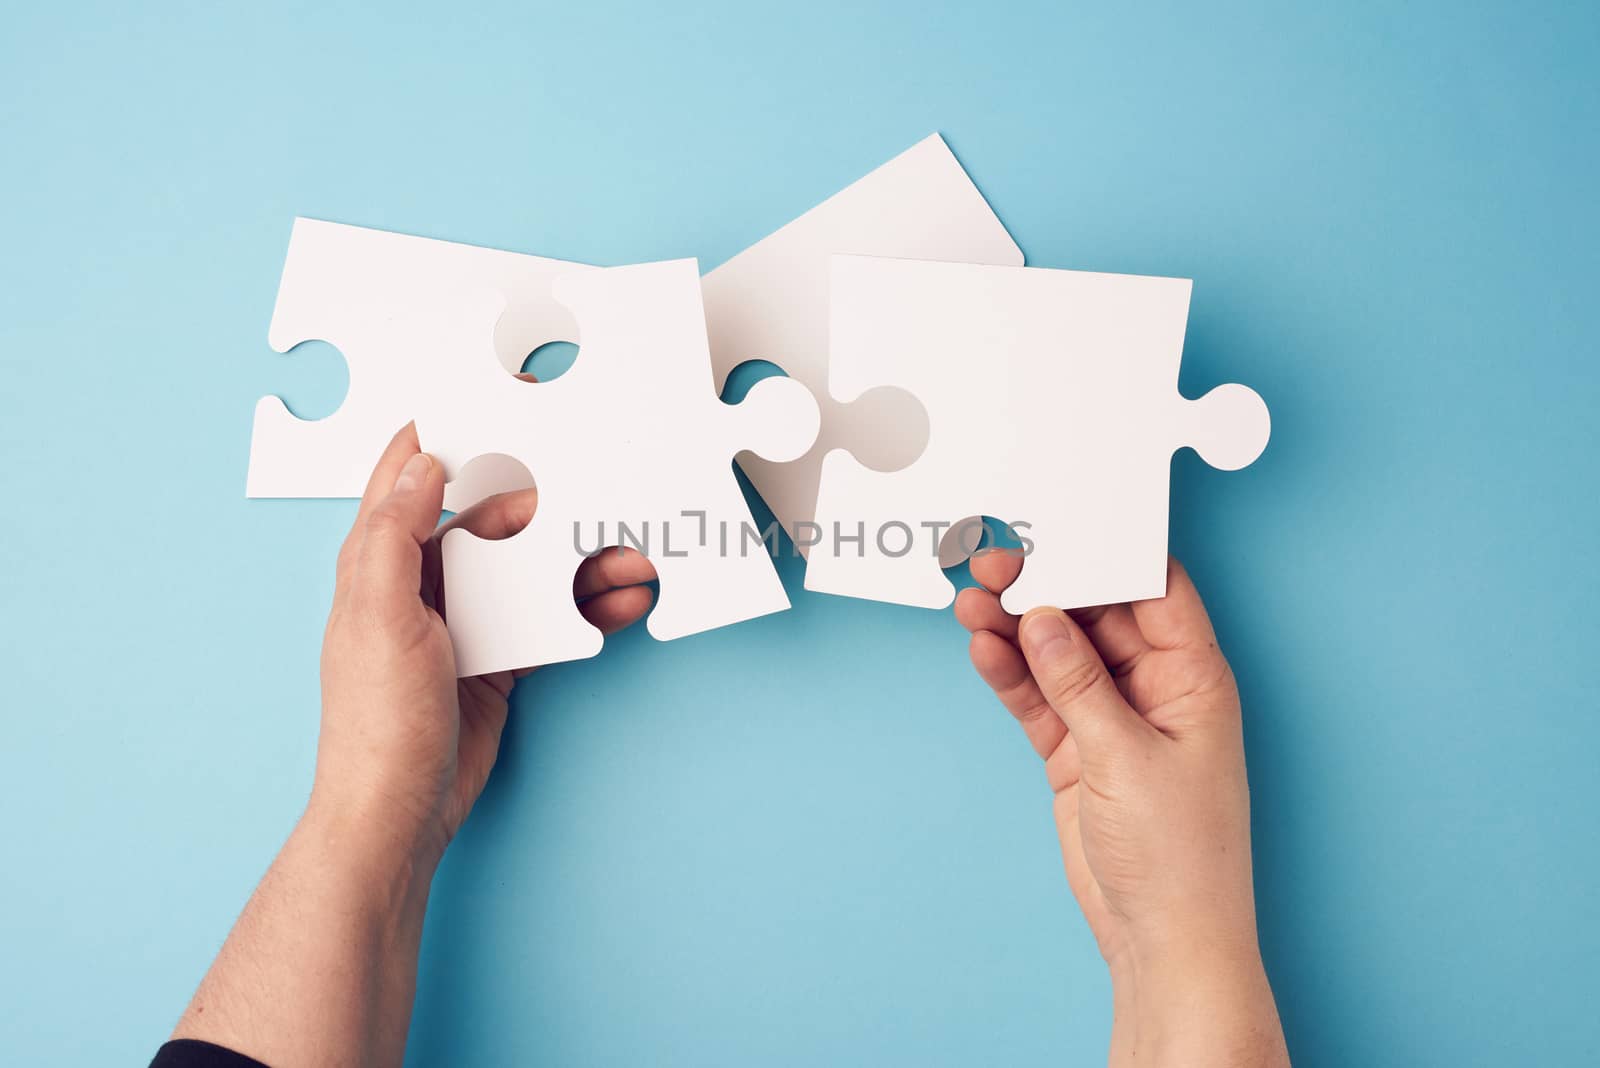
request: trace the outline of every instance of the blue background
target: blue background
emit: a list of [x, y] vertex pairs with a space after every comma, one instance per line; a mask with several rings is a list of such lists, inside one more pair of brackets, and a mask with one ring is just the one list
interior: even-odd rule
[[[915, 4], [353, 8], [348, 6], [34, 5], [8, 11], [0, 38], [0, 194], [7, 210], [0, 266], [0, 488], [14, 512], [4, 536], [0, 1060], [18, 1064], [141, 1063], [165, 1034], [304, 799], [314, 755], [319, 633], [349, 502], [249, 502], [242, 497], [252, 403], [272, 391], [313, 417], [337, 407], [345, 373], [331, 349], [280, 360], [264, 339], [292, 216], [301, 214], [603, 263], [697, 255], [709, 268], [938, 128], [1036, 265], [1194, 277], [1183, 389], [1246, 381], [1272, 405], [1275, 439], [1254, 468], [1222, 475], [1185, 452], [1175, 460], [1173, 542], [1207, 595], [1245, 691], [1263, 945], [1298, 1064], [1578, 1064], [1600, 1057], [1597, 993], [1597, 419], [1596, 315], [1600, 12], [1593, 4]], [[1061, 877], [1042, 774], [1016, 729], [967, 668], [964, 636], [950, 615], [805, 594], [785, 563], [794, 611], [670, 645], [629, 632], [595, 660], [542, 671], [520, 688], [500, 770], [440, 873], [427, 933], [410, 1057], [416, 1064], [1087, 1064], [1104, 1056], [1108, 982]]]

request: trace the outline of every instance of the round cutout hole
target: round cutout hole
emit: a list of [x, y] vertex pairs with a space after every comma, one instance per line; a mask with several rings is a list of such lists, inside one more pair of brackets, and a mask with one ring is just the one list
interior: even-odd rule
[[534, 348], [524, 359], [520, 369], [521, 373], [532, 375], [537, 382], [543, 383], [555, 380], [570, 370], [578, 356], [579, 348], [576, 344], [566, 341], [551, 341]]

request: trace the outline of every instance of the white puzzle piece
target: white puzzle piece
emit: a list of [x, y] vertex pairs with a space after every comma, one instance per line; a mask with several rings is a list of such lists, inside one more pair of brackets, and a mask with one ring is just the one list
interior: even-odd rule
[[[1164, 589], [1171, 456], [1180, 447], [1191, 446], [1212, 466], [1231, 471], [1253, 462], [1267, 444], [1271, 420], [1259, 395], [1242, 385], [1223, 385], [1192, 401], [1178, 393], [1177, 384], [1191, 288], [1190, 280], [1030, 268], [837, 256], [831, 262], [829, 388], [844, 403], [872, 388], [891, 384], [914, 393], [928, 410], [928, 448], [911, 466], [891, 474], [869, 470], [841, 450], [825, 457], [816, 514], [824, 537], [809, 555], [807, 589], [931, 608], [947, 606], [955, 593], [932, 551], [933, 525], [983, 513], [1017, 525], [1033, 547], [1019, 578], [1001, 598], [1006, 611], [1018, 613], [1039, 605], [1079, 607], [1161, 596]], [[864, 535], [859, 542], [838, 540], [836, 533]]]
[[[587, 269], [580, 264], [301, 218], [295, 220], [269, 332], [269, 344], [280, 353], [308, 340], [324, 340], [339, 349], [348, 367], [349, 385], [343, 405], [327, 418], [311, 421], [296, 418], [275, 395], [262, 398], [256, 408], [247, 483], [248, 497], [360, 497], [375, 462], [394, 433], [419, 413], [428, 397], [448, 384], [465, 353], [427, 348], [428, 324], [443, 309], [483, 294], [505, 293], [509, 302], [493, 337], [501, 374], [511, 377], [536, 345], [552, 340], [580, 341], [571, 314], [550, 296], [550, 282], [556, 275]], [[445, 506], [455, 512], [489, 494], [529, 486], [525, 471], [501, 457], [485, 457], [447, 486]]]
[[[503, 292], [512, 301], [494, 339], [501, 364], [513, 373], [540, 339], [580, 341], [569, 315], [549, 299], [549, 279], [575, 265], [562, 261], [301, 218], [295, 222], [268, 340], [281, 353], [306, 340], [325, 340], [341, 351], [350, 371], [344, 406], [322, 421], [299, 420], [274, 396], [258, 401], [246, 489], [249, 497], [357, 497], [386, 442], [454, 367], [458, 354], [419, 351], [424, 321], [471, 292]], [[747, 453], [739, 461], [786, 531], [805, 550], [796, 525], [812, 519], [822, 458], [831, 448], [852, 448], [870, 466], [892, 468], [911, 462], [925, 442], [926, 418], [914, 399], [891, 388], [848, 406], [827, 401], [827, 256], [836, 252], [1021, 265], [1022, 254], [938, 134], [932, 135], [704, 276], [702, 289], [717, 390], [735, 366], [750, 360], [769, 359], [823, 400], [823, 430], [816, 447], [793, 463], [776, 464]], [[455, 512], [491, 493], [527, 486], [526, 473], [502, 457], [483, 457], [447, 486], [446, 507]]]
[[459, 673], [464, 676], [593, 656], [602, 647], [602, 634], [581, 617], [573, 601], [573, 579], [584, 553], [605, 545], [638, 543], [658, 571], [661, 590], [646, 627], [656, 639], [674, 639], [780, 610], [790, 605], [765, 546], [761, 541], [733, 472], [734, 454], [747, 449], [777, 461], [803, 454], [819, 428], [817, 406], [802, 383], [780, 378], [764, 380], [738, 406], [722, 403], [713, 387], [696, 262], [679, 261], [570, 272], [556, 279], [551, 295], [574, 317], [584, 342], [572, 370], [549, 383], [523, 383], [507, 375], [489, 343], [499, 299], [487, 294], [462, 304], [433, 324], [425, 344], [459, 355], [446, 388], [416, 415], [420, 443], [452, 474], [482, 454], [504, 454], [524, 463], [539, 487], [539, 506], [525, 530], [502, 541], [486, 541], [458, 528], [442, 540], [447, 612]]
[[[842, 404], [828, 395], [828, 257], [835, 253], [1021, 266], [1023, 254], [937, 132], [704, 276], [704, 295], [712, 356], [719, 391], [733, 368], [755, 358], [770, 361], [812, 390], [822, 408], [822, 428], [814, 447], [796, 461], [779, 464], [756, 457], [740, 457], [740, 465], [802, 554], [811, 538], [799, 533], [799, 525], [813, 521], [823, 457], [833, 449], [846, 448], [868, 466], [885, 470], [903, 467], [918, 456], [926, 439], [926, 420], [915, 400], [891, 388]], [[946, 567], [966, 557], [959, 553], [945, 560]], [[953, 364], [933, 364], [948, 373]]]

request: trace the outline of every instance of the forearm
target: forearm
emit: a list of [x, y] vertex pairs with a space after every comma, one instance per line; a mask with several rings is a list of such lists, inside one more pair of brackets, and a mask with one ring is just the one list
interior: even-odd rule
[[400, 1065], [415, 989], [418, 953], [429, 886], [437, 856], [374, 830], [375, 821], [319, 806], [314, 800], [255, 891], [174, 1031], [174, 1037], [204, 1039], [245, 1053], [278, 1068], [326, 1064]]
[[1109, 1062], [1112, 1068], [1130, 1065], [1191, 1068], [1287, 1068], [1289, 1060], [1273, 996], [1257, 949], [1253, 944], [1221, 945], [1128, 954], [1111, 964], [1114, 1018]]

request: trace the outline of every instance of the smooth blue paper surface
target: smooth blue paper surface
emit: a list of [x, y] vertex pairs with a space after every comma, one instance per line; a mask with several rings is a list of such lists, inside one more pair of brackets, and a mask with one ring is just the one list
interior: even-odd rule
[[[474, 7], [34, 5], [8, 13], [0, 40], [0, 200], [7, 210], [0, 267], [0, 488], [14, 511], [3, 540], [0, 928], [0, 1061], [17, 1064], [141, 1063], [163, 1038], [304, 800], [315, 750], [318, 639], [350, 502], [243, 499], [251, 407], [271, 391], [308, 416], [336, 407], [345, 373], [331, 349], [273, 355], [265, 335], [292, 216], [301, 214], [607, 264], [694, 255], [711, 267], [938, 128], [1036, 265], [1193, 277], [1196, 285], [1181, 385], [1191, 397], [1224, 380], [1251, 384], [1273, 408], [1274, 441], [1253, 468], [1223, 475], [1184, 452], [1175, 460], [1173, 541], [1206, 595], [1245, 692], [1263, 943], [1297, 1064], [1579, 1064], [1596, 1060], [1597, 701], [1596, 306], [1600, 14], [1592, 4], [822, 5], [487, 5]], [[786, 561], [793, 612], [667, 645], [630, 632], [593, 661], [542, 670], [521, 687], [496, 779], [441, 871], [431, 906], [410, 1056], [417, 1064], [948, 1065], [1094, 1062], [1105, 1054], [1110, 988], [1060, 872], [1043, 776], [1025, 742], [965, 664], [965, 637], [949, 615], [808, 594]]]

